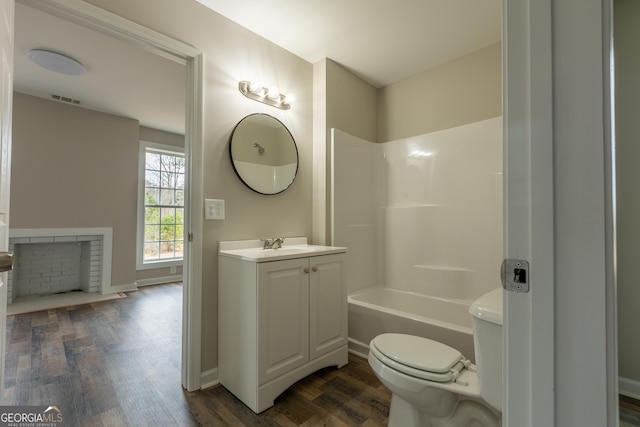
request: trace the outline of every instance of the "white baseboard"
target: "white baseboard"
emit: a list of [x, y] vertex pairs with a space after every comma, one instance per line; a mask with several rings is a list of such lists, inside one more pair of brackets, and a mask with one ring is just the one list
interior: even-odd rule
[[348, 346], [349, 352], [356, 355], [364, 358], [368, 358], [369, 350], [369, 346], [366, 344], [352, 338], [348, 338]]
[[131, 284], [127, 284], [114, 286], [110, 285], [105, 287], [102, 291], [103, 296], [104, 295], [121, 292], [126, 292], [138, 290], [136, 282]]
[[201, 371], [200, 379], [201, 389], [206, 389], [214, 386], [220, 383], [219, 382], [218, 367], [202, 372]]
[[162, 284], [171, 283], [182, 282], [184, 276], [180, 275], [173, 275], [169, 276], [165, 276], [145, 279], [140, 279], [136, 281], [138, 287], [148, 286]]
[[630, 379], [619, 377], [619, 394], [635, 399], [640, 400], [640, 382]]

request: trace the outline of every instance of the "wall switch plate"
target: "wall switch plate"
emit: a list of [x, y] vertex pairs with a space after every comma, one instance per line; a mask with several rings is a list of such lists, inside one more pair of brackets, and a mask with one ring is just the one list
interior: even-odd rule
[[225, 201], [220, 199], [206, 199], [204, 204], [205, 208], [205, 219], [209, 220], [213, 220], [217, 219], [220, 220], [225, 219]]

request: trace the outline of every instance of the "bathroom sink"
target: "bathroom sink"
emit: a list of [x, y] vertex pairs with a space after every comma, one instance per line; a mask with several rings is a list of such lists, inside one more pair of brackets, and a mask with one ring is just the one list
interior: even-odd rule
[[261, 262], [271, 261], [283, 259], [289, 259], [346, 252], [346, 248], [342, 247], [313, 245], [307, 244], [306, 236], [303, 238], [286, 238], [282, 247], [277, 249], [263, 249], [263, 241], [259, 240], [224, 242], [219, 242], [219, 255], [237, 258], [250, 261]]

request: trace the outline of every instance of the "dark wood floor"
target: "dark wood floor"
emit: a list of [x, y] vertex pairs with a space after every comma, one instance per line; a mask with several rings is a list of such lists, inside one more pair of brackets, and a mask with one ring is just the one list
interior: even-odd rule
[[[57, 405], [62, 411], [66, 426], [302, 426], [384, 426], [387, 422], [390, 394], [374, 375], [364, 359], [351, 355], [347, 366], [339, 370], [332, 368], [324, 369], [298, 382], [279, 397], [275, 406], [257, 416], [221, 386], [191, 393], [184, 391], [180, 384], [180, 376], [182, 287], [180, 283], [142, 288], [122, 299], [12, 316], [7, 319], [7, 350], [5, 376], [0, 405]], [[640, 426], [640, 402], [621, 396], [621, 426]]]
[[144, 287], [139, 291], [128, 293], [128, 298], [7, 317], [8, 353], [6, 357], [5, 380], [0, 405], [57, 405], [62, 411], [66, 425], [99, 426], [270, 426], [386, 426], [390, 394], [377, 379], [364, 359], [350, 355], [349, 365], [341, 369], [327, 368], [295, 384], [280, 397], [273, 408], [256, 415], [222, 387], [218, 386], [206, 390], [190, 393], [183, 390], [180, 384], [181, 322], [181, 284]]

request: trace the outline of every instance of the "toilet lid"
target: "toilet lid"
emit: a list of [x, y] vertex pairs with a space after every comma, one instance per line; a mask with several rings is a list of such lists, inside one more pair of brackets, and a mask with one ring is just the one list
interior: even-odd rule
[[413, 376], [443, 382], [452, 380], [451, 371], [455, 368], [459, 370], [459, 364], [464, 358], [459, 351], [441, 343], [424, 338], [402, 334], [387, 333], [377, 336], [371, 343], [371, 351], [380, 361], [396, 369]]

